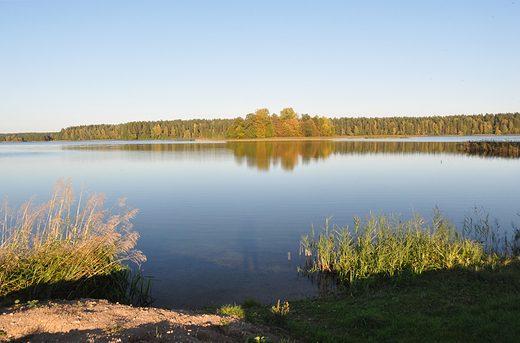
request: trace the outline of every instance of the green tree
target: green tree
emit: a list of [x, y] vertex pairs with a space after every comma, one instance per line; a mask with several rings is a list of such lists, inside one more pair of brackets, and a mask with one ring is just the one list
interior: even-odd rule
[[244, 121], [244, 138], [252, 139], [257, 137], [256, 119], [256, 115], [253, 113], [249, 113], [246, 117]]
[[260, 109], [255, 112], [255, 116], [256, 138], [269, 138], [273, 136], [273, 130], [270, 118], [268, 109], [264, 108], [265, 109]]
[[273, 137], [282, 137], [284, 136], [283, 129], [283, 124], [278, 115], [274, 114], [272, 114], [271, 119], [271, 121], [273, 129]]
[[292, 119], [297, 119], [298, 117], [297, 113], [291, 108], [284, 108], [284, 109], [280, 111], [280, 118], [282, 121], [283, 122]]

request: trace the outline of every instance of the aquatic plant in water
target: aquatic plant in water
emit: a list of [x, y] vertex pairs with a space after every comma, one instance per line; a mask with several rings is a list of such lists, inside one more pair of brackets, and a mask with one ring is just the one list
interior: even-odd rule
[[[502, 259], [520, 253], [519, 245], [520, 235], [517, 229], [513, 240], [498, 241], [496, 233], [487, 217], [477, 217], [476, 221], [467, 220], [461, 233], [436, 208], [430, 226], [420, 214], [416, 214], [411, 220], [403, 222], [396, 215], [377, 214], [369, 213], [363, 221], [358, 217], [354, 217], [354, 228], [340, 228], [335, 225], [329, 226], [329, 218], [321, 232], [317, 236], [313, 226], [311, 232], [301, 238], [300, 249], [302, 263], [299, 269], [300, 274], [309, 276], [318, 274], [318, 278], [329, 277], [346, 285], [377, 276], [392, 276], [408, 272], [417, 274], [430, 270], [473, 266], [477, 268], [494, 259]], [[327, 286], [326, 281], [322, 286]]]

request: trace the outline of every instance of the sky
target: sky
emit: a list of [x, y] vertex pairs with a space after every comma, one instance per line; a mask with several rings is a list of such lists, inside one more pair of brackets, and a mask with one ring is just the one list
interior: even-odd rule
[[159, 120], [233, 118], [266, 108], [272, 113], [279, 113], [283, 108], [292, 107], [297, 113], [330, 117], [444, 116], [448, 115], [520, 112], [520, 1], [441, 1], [304, 1], [247, 1], [199, 1], [67, 0], [63, 1], [27, 0], [0, 0], [0, 133], [21, 132], [54, 132], [70, 126]]

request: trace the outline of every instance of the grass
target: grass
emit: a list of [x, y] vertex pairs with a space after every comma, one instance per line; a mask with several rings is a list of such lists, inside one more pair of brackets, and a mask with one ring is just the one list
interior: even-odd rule
[[138, 210], [126, 208], [123, 198], [111, 209], [104, 209], [105, 197], [101, 194], [94, 193], [81, 196], [76, 206], [74, 193], [70, 182], [60, 179], [56, 184], [50, 202], [36, 206], [30, 202], [25, 203], [18, 209], [10, 208], [7, 199], [2, 209], [0, 221], [0, 301], [8, 303], [16, 299], [24, 300], [62, 298], [69, 299], [86, 297], [105, 298], [111, 301], [146, 306], [155, 300], [150, 296], [150, 278], [144, 276], [140, 270], [132, 272], [123, 262], [131, 261], [139, 264], [146, 260], [145, 256], [134, 247], [139, 236], [132, 228], [130, 221], [136, 214]]
[[462, 267], [481, 268], [485, 266], [495, 264], [519, 253], [520, 233], [516, 227], [513, 239], [501, 241], [497, 232], [498, 228], [490, 223], [488, 216], [483, 216], [476, 208], [474, 216], [468, 216], [465, 221], [463, 231], [458, 231], [436, 208], [430, 226], [420, 214], [416, 214], [410, 221], [402, 222], [397, 216], [371, 213], [367, 215], [365, 221], [355, 216], [353, 229], [335, 227], [329, 228], [329, 221], [317, 237], [313, 226], [312, 232], [301, 238], [301, 254], [303, 258], [303, 268], [299, 268], [300, 274], [317, 279], [325, 286], [338, 283], [348, 287], [366, 287], [380, 279], [409, 273], [420, 274], [427, 271]]
[[341, 292], [318, 298], [290, 302], [291, 310], [288, 315], [284, 328], [294, 337], [302, 337], [311, 342], [369, 342], [373, 341], [402, 342], [517, 342], [520, 331], [518, 324], [520, 320], [520, 260], [478, 270], [458, 267], [453, 269], [435, 270], [400, 278], [394, 277], [393, 282], [379, 283], [366, 292]]
[[242, 307], [235, 304], [233, 305], [227, 304], [229, 305], [224, 305], [219, 309], [217, 311], [218, 314], [225, 315], [233, 317], [240, 319], [246, 319], [245, 313]]
[[461, 230], [457, 230], [436, 210], [430, 227], [420, 215], [405, 223], [394, 216], [369, 214], [364, 221], [356, 218], [353, 230], [325, 226], [317, 238], [314, 231], [302, 239], [303, 268], [301, 272], [310, 277], [319, 277], [335, 284], [334, 292], [325, 292], [318, 297], [265, 306], [251, 299], [244, 302], [242, 309], [247, 320], [274, 327], [285, 341], [331, 342], [517, 342], [520, 332], [520, 264], [518, 243], [520, 236], [517, 226], [513, 225], [514, 234], [511, 239], [500, 239], [498, 222], [490, 222], [488, 214], [477, 208], [468, 215]]
[[520, 332], [520, 259], [501, 260], [494, 265], [487, 265], [477, 269], [470, 267], [460, 267], [427, 271], [420, 274], [409, 274], [389, 277], [383, 282], [377, 282], [367, 289], [339, 289], [335, 292], [308, 299], [289, 301], [282, 321], [277, 320], [272, 310], [276, 305], [265, 305], [247, 300], [240, 306], [244, 312], [245, 320], [271, 326], [274, 332], [288, 342], [317, 342], [321, 343], [346, 342], [517, 342]]

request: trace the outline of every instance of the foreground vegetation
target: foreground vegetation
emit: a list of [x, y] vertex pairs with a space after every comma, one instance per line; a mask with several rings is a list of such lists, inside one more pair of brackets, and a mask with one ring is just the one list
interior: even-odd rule
[[2, 209], [0, 221], [0, 303], [9, 303], [16, 300], [69, 299], [88, 297], [106, 299], [127, 304], [148, 305], [154, 301], [150, 294], [150, 279], [143, 276], [141, 272], [132, 272], [122, 261], [130, 261], [139, 263], [147, 259], [140, 251], [133, 249], [139, 235], [131, 229], [130, 219], [134, 217], [138, 210], [129, 210], [124, 204], [124, 198], [118, 204], [119, 213], [113, 214], [116, 209], [103, 209], [104, 195], [98, 194], [83, 195], [74, 209], [75, 196], [70, 181], [59, 180], [49, 203], [36, 206], [30, 202], [24, 204], [17, 210], [9, 208], [7, 199]]
[[[421, 342], [516, 342], [520, 333], [520, 230], [513, 225], [513, 236], [499, 236], [498, 225], [478, 208], [465, 219], [462, 229], [458, 230], [436, 209], [429, 224], [419, 213], [409, 221], [401, 221], [398, 217], [381, 214], [368, 214], [365, 219], [355, 218], [353, 228], [341, 228], [327, 223], [317, 233], [314, 229], [301, 240], [302, 256], [301, 275], [319, 284], [323, 293], [318, 297], [264, 305], [250, 298], [241, 305], [226, 305], [215, 311], [275, 327], [286, 342], [301, 340], [312, 342], [365, 342], [370, 341]], [[50, 202], [38, 206], [28, 203], [15, 210], [4, 204], [0, 224], [0, 301], [4, 303], [42, 299], [92, 297], [144, 306], [151, 303], [149, 280], [138, 273], [132, 273], [122, 262], [126, 260], [141, 262], [146, 258], [134, 248], [138, 235], [131, 230], [130, 220], [137, 212], [124, 206], [123, 200], [111, 210], [103, 209], [104, 197], [98, 194], [80, 197], [77, 206], [70, 182], [59, 181]], [[269, 342], [263, 337], [248, 337], [248, 342]]]
[[433, 270], [420, 274], [393, 276], [375, 284], [366, 291], [360, 290], [353, 291], [341, 290], [315, 298], [289, 301], [289, 312], [283, 316], [273, 312], [273, 306], [268, 306], [249, 300], [241, 306], [235, 306], [241, 309], [245, 319], [279, 328], [279, 332], [289, 342], [299, 341], [324, 343], [347, 342], [518, 342], [520, 315], [520, 263], [517, 259], [478, 269], [457, 267], [452, 269]]
[[331, 230], [327, 222], [325, 227], [316, 238], [314, 227], [311, 233], [301, 239], [301, 249], [305, 262], [301, 271], [303, 275], [316, 275], [323, 280], [335, 280], [354, 288], [359, 282], [365, 287], [379, 277], [391, 276], [406, 273], [420, 274], [426, 271], [462, 267], [479, 268], [496, 263], [511, 256], [518, 256], [520, 252], [520, 232], [516, 227], [514, 238], [501, 242], [498, 238], [498, 227], [494, 227], [487, 217], [477, 211], [474, 216], [467, 218], [463, 228], [459, 231], [436, 209], [433, 215], [430, 227], [420, 213], [405, 223], [397, 217], [370, 213], [363, 222], [359, 217], [354, 217], [354, 228], [333, 226]]
[[430, 135], [435, 136], [443, 135], [520, 134], [520, 113], [509, 113], [421, 117], [329, 118], [322, 116], [296, 113], [292, 108], [285, 108], [276, 114], [264, 108], [248, 114], [244, 118], [240, 117], [233, 119], [202, 119], [130, 122], [119, 124], [102, 124], [67, 127], [58, 132], [44, 133], [22, 133], [0, 134], [0, 141], [41, 141], [64, 140], [130, 140], [169, 139], [245, 139], [291, 137], [368, 136]]
[[272, 306], [263, 305], [251, 299], [240, 306], [223, 306], [219, 311], [253, 321], [278, 327], [288, 340], [303, 339], [309, 342], [365, 342], [375, 341], [404, 342], [516, 342], [520, 333], [520, 271], [519, 248], [520, 232], [513, 226], [514, 235], [508, 240], [499, 238], [498, 229], [481, 210], [475, 209], [474, 213], [467, 216], [462, 230], [458, 231], [438, 211], [434, 212], [431, 228], [420, 215], [407, 222], [402, 222], [397, 218], [371, 214], [363, 221], [357, 218], [352, 230], [326, 226], [316, 238], [315, 231], [302, 238], [303, 264], [302, 273], [320, 284], [324, 293], [316, 298], [290, 301]]

